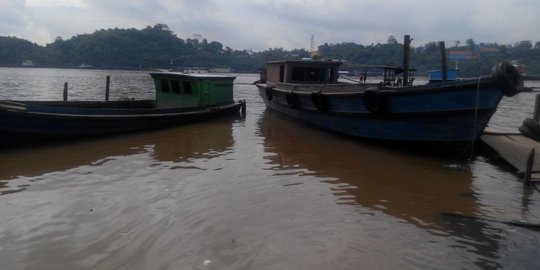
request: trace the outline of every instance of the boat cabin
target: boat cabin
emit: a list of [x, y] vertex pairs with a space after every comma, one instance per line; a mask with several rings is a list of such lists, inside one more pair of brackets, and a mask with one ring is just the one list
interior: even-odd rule
[[297, 60], [275, 61], [267, 62], [266, 67], [266, 81], [273, 82], [287, 83], [320, 84], [328, 84], [337, 83], [338, 75], [338, 69], [342, 62], [336, 61], [327, 61], [313, 60]]
[[[441, 70], [428, 70], [428, 81], [431, 83], [437, 82], [441, 82], [443, 78], [442, 77], [443, 74]], [[450, 69], [452, 70], [447, 70], [447, 76], [446, 80], [449, 81], [454, 81], [458, 80], [458, 78], [459, 70], [455, 69]]]
[[206, 74], [188, 74], [169, 72], [151, 73], [155, 85], [156, 95], [156, 108], [180, 108], [201, 107], [213, 105], [226, 104], [233, 102], [233, 86], [234, 76], [226, 76]]

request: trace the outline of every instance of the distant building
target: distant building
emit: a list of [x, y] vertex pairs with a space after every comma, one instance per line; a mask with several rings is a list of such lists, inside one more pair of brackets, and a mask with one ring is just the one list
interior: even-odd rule
[[211, 71], [213, 72], [220, 73], [230, 73], [232, 72], [230, 68], [215, 68]]
[[495, 54], [499, 52], [499, 49], [497, 47], [493, 47], [489, 46], [483, 47], [481, 46], [479, 49], [479, 53], [482, 54]]
[[26, 67], [30, 67], [34, 66], [34, 64], [32, 60], [25, 60], [22, 64], [22, 66]]
[[460, 50], [450, 50], [449, 52], [449, 56], [448, 56], [450, 60], [458, 61], [462, 61], [467, 60], [474, 59], [475, 57], [472, 52], [473, 51], [462, 49]]

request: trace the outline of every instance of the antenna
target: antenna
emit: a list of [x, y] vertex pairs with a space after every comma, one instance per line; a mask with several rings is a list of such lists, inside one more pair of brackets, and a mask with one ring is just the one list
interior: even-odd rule
[[314, 36], [312, 33], [311, 38], [311, 45], [310, 52], [313, 53], [315, 52], [315, 45]]

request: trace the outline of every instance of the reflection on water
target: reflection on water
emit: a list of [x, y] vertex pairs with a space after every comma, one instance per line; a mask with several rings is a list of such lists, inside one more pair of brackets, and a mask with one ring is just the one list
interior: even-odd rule
[[[292, 169], [301, 174], [315, 175], [328, 181], [333, 184], [332, 191], [337, 198], [336, 202], [340, 204], [355, 204], [382, 212], [408, 222], [439, 236], [458, 236], [469, 241], [455, 246], [456, 249], [463, 249], [476, 253], [482, 258], [498, 258], [500, 250], [500, 238], [489, 225], [479, 220], [464, 220], [459, 216], [447, 215], [447, 213], [458, 213], [465, 216], [474, 216], [478, 214], [480, 205], [471, 186], [473, 179], [467, 164], [460, 163], [450, 160], [433, 160], [346, 140], [337, 140], [327, 133], [316, 133], [310, 128], [297, 128], [291, 120], [282, 118], [278, 115], [271, 115], [267, 110], [260, 120], [261, 132], [265, 139], [265, 150], [277, 154], [266, 157], [275, 165], [272, 169], [278, 174]], [[489, 260], [473, 262], [481, 267], [501, 267]]]
[[155, 160], [177, 162], [192, 159], [217, 157], [224, 154], [233, 144], [232, 131], [232, 124], [233, 118], [228, 117], [216, 119], [203, 124], [193, 124], [154, 131], [127, 134], [110, 137], [103, 137], [86, 140], [44, 145], [36, 148], [23, 148], [19, 150], [8, 149], [0, 153], [0, 194], [10, 193], [21, 190], [21, 188], [11, 189], [6, 180], [24, 177], [34, 177], [51, 172], [68, 170], [83, 165], [99, 166], [119, 156], [126, 156], [146, 152], [150, 152]]
[[[254, 86], [246, 84], [256, 80], [258, 76], [240, 74], [235, 82], [235, 99], [247, 99], [247, 119], [225, 118], [161, 130], [47, 145], [35, 148], [0, 150], [0, 259], [4, 269], [482, 269], [498, 268], [539, 269], [540, 232], [510, 225], [506, 221], [540, 222], [540, 193], [523, 186], [511, 172], [500, 169], [483, 156], [470, 161], [457, 161], [446, 157], [433, 158], [371, 145], [309, 127], [267, 111]], [[62, 93], [56, 89], [68, 76], [75, 95], [80, 87], [91, 99], [101, 99], [105, 70], [0, 69], [0, 82], [0, 97], [59, 99]], [[532, 93], [516, 99], [507, 99], [502, 111], [492, 124], [506, 127], [519, 124], [524, 110], [520, 110], [517, 117], [511, 115], [513, 109], [529, 106]], [[149, 78], [146, 73], [111, 71], [113, 83], [124, 77], [144, 92], [138, 98], [144, 98]], [[5, 90], [6, 81], [13, 86], [21, 85], [14, 95]], [[38, 86], [41, 79], [43, 90], [29, 90], [25, 87]]]
[[[271, 115], [267, 110], [260, 120], [261, 133], [265, 139], [266, 150], [276, 154], [267, 158], [276, 165], [273, 169], [277, 172], [293, 168], [307, 170], [304, 173], [326, 178], [335, 185], [335, 193], [338, 203], [355, 204], [383, 211], [398, 218], [402, 218], [419, 226], [431, 226], [435, 229], [440, 227], [438, 223], [441, 212], [458, 212], [470, 215], [476, 211], [475, 196], [471, 188], [472, 176], [463, 161], [435, 160], [407, 154], [349, 140], [336, 140], [333, 134], [316, 132], [308, 128], [297, 128], [294, 122], [276, 115]], [[439, 167], [442, 161], [445, 165]]]

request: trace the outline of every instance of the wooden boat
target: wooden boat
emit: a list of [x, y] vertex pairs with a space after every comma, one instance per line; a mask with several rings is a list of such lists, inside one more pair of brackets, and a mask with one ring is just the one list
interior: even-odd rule
[[[268, 109], [282, 113], [302, 122], [324, 129], [357, 137], [384, 142], [396, 142], [402, 145], [410, 143], [435, 143], [442, 145], [467, 144], [477, 139], [488, 123], [503, 96], [513, 96], [524, 88], [519, 72], [510, 63], [504, 62], [494, 67], [492, 75], [469, 80], [443, 81], [413, 86], [407, 69], [383, 67], [385, 76], [379, 84], [353, 83], [338, 82], [338, 70], [342, 62], [336, 61], [304, 60], [268, 62], [260, 80], [256, 84]], [[403, 81], [395, 76], [403, 72]]]
[[15, 141], [40, 141], [44, 139], [91, 136], [135, 131], [156, 128], [212, 118], [229, 114], [238, 114], [240, 109], [245, 110], [245, 101], [233, 102], [233, 82], [236, 77], [213, 75], [188, 74], [163, 72], [150, 74], [153, 78], [156, 91], [156, 100], [100, 101], [17, 101], [5, 100], [0, 102], [0, 143], [5, 144]]

